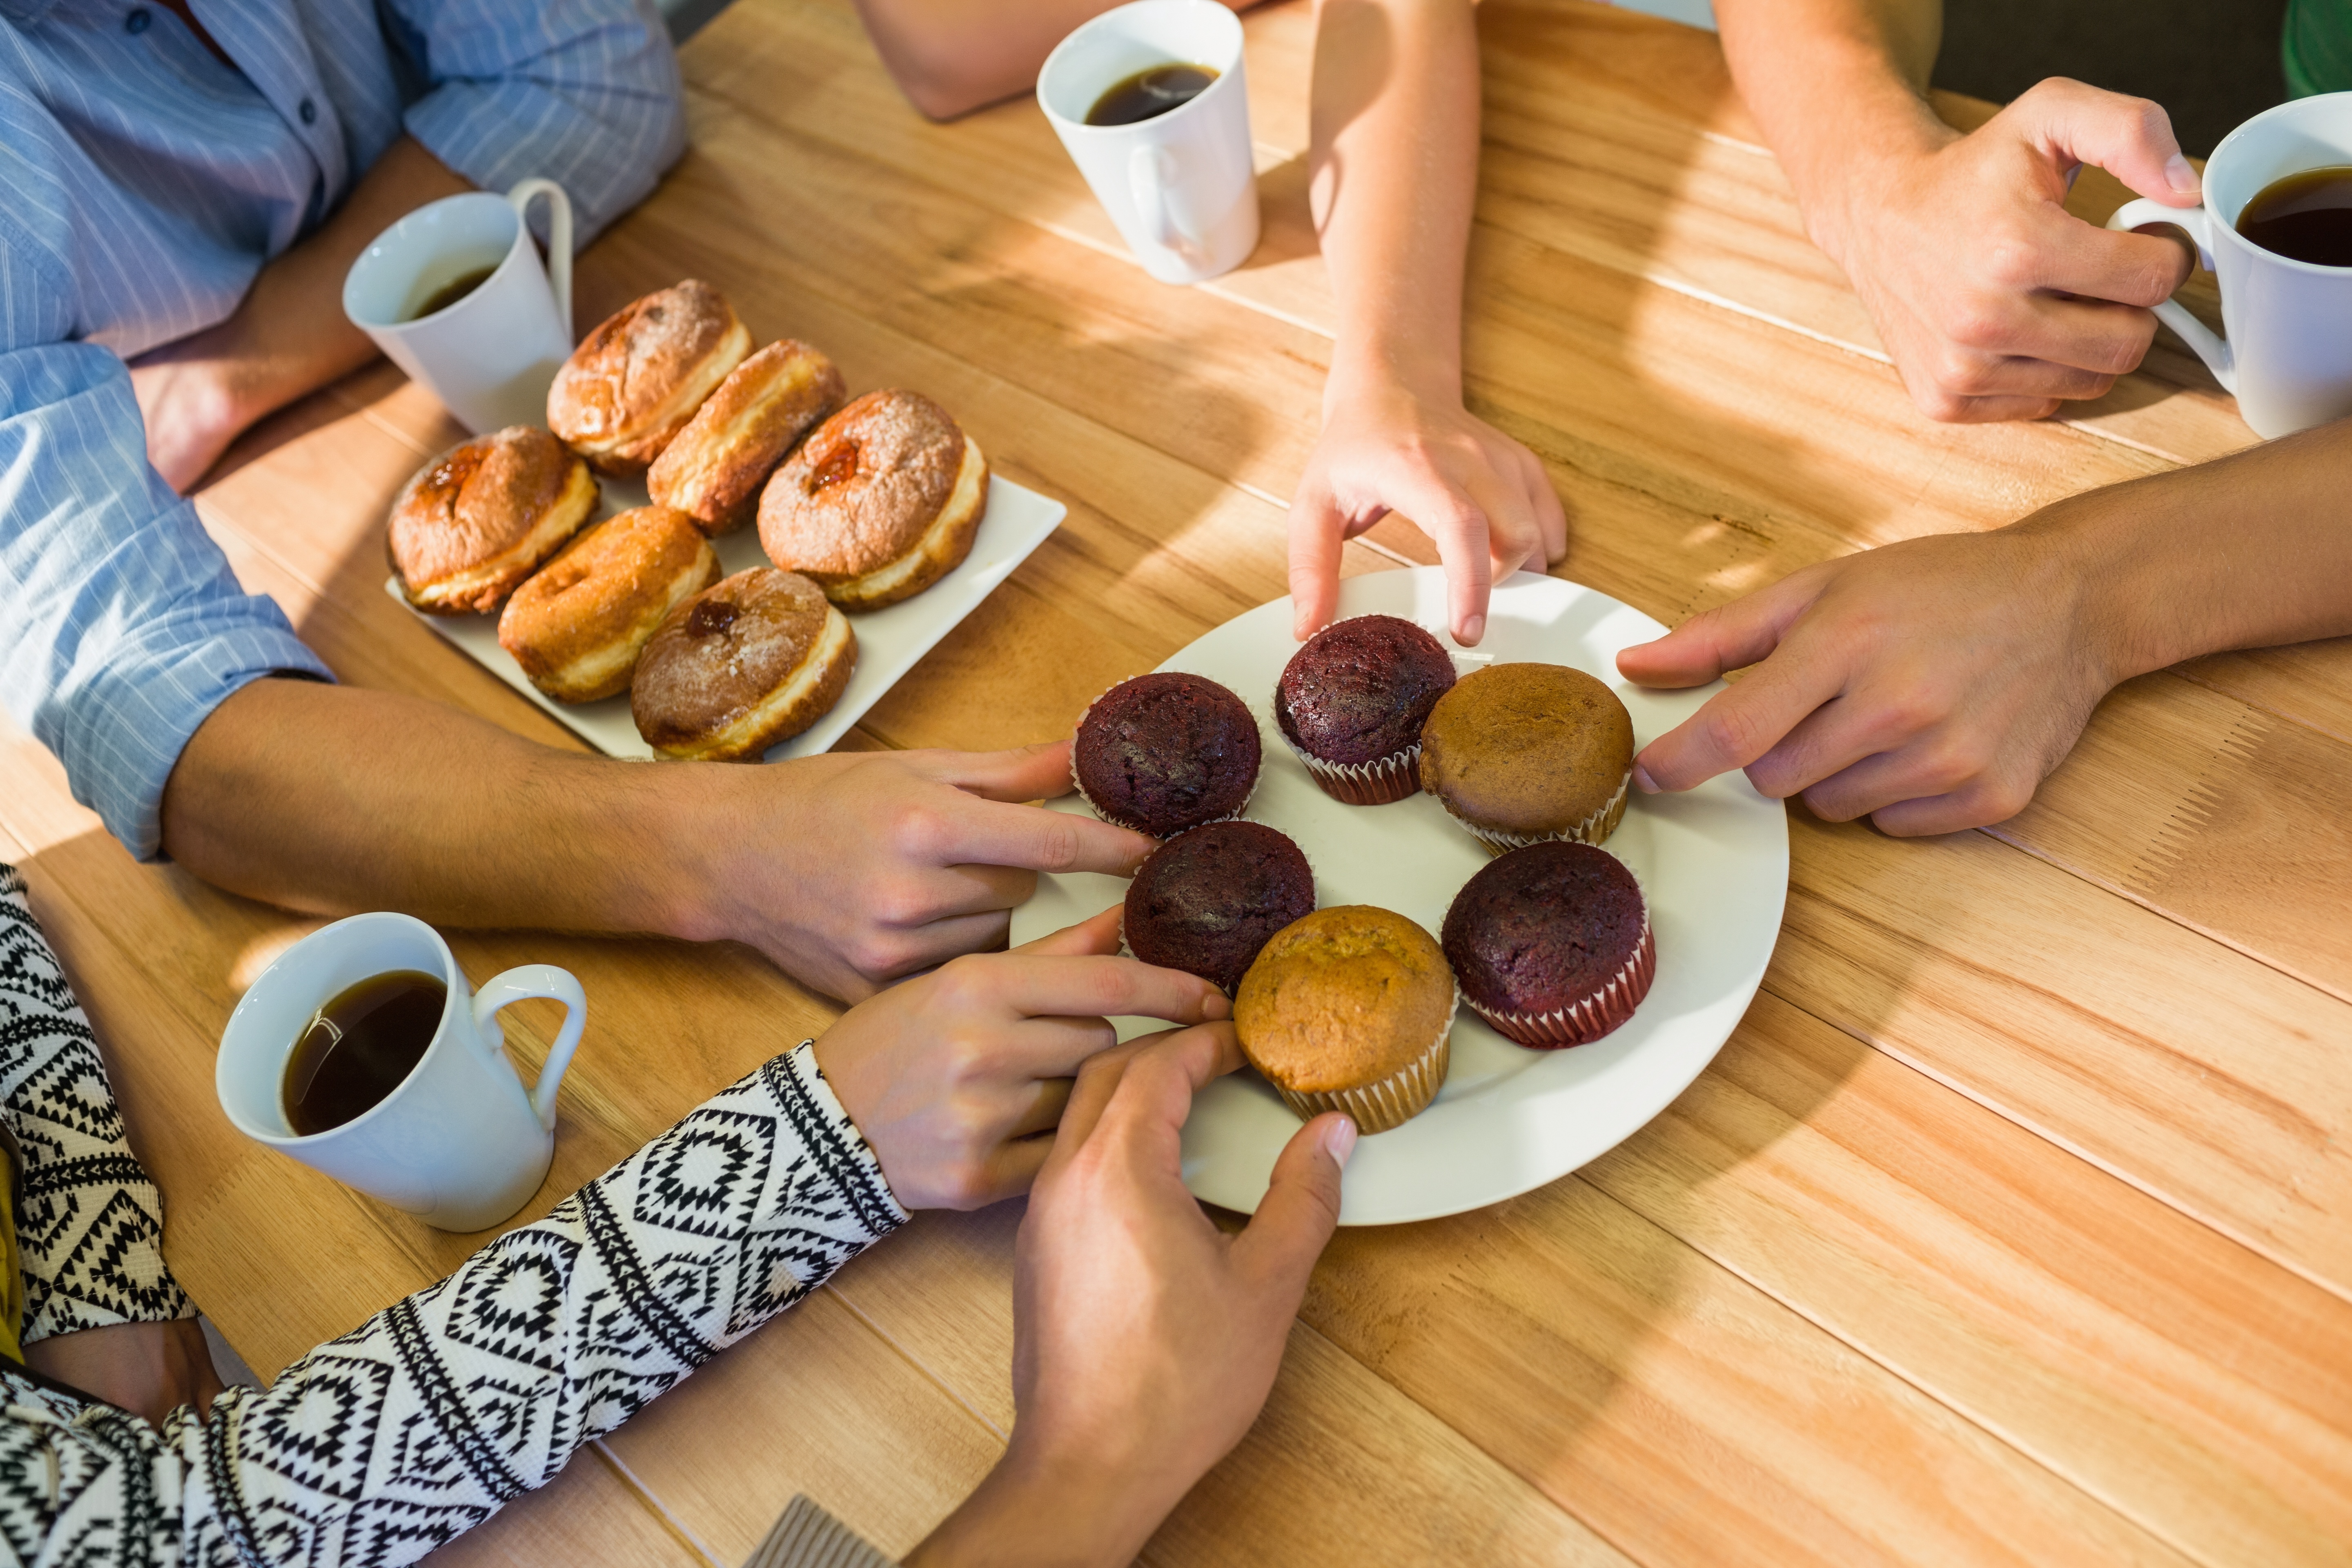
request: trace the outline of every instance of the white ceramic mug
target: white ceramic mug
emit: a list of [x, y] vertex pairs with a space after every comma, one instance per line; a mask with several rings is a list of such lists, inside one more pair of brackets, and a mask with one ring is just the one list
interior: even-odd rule
[[2282, 176], [2322, 166], [2352, 164], [2352, 92], [2320, 95], [2276, 106], [2241, 124], [2213, 152], [2203, 174], [2203, 205], [2181, 210], [2146, 198], [2129, 202], [2108, 221], [2111, 230], [2168, 223], [2188, 230], [2200, 249], [2201, 264], [2217, 274], [2226, 337], [2216, 335], [2175, 300], [2156, 306], [2158, 318], [2181, 336], [2238, 401], [2243, 421], [2261, 437], [2275, 437], [2352, 414], [2352, 268], [2318, 266], [2263, 249], [2236, 231], [2236, 221], [2252, 198]]
[[[1164, 281], [1192, 284], [1239, 267], [1256, 247], [1259, 226], [1240, 22], [1232, 11], [1212, 0], [1136, 0], [1083, 24], [1055, 47], [1038, 78], [1037, 97], [1055, 130], [1130, 248], [1151, 276]], [[1194, 64], [1215, 69], [1218, 79], [1192, 100], [1152, 119], [1120, 126], [1088, 126], [1086, 117], [1104, 91], [1143, 69], [1164, 64]]]
[[[438, 200], [400, 219], [371, 243], [348, 273], [342, 294], [345, 312], [407, 375], [431, 388], [459, 422], [476, 434], [519, 424], [543, 424], [548, 386], [572, 349], [572, 210], [564, 191], [551, 180], [526, 178], [504, 195], [473, 192]], [[530, 202], [541, 195], [551, 202], [551, 248], [544, 268], [523, 216]], [[475, 289], [427, 317], [415, 312], [447, 284], [487, 267], [495, 270]]]
[[[474, 993], [446, 944], [429, 925], [402, 913], [370, 913], [341, 920], [303, 939], [268, 966], [239, 1002], [226, 1028], [216, 1063], [216, 1091], [233, 1124], [246, 1135], [447, 1231], [478, 1231], [510, 1216], [535, 1194], [551, 1163], [557, 1089], [585, 1026], [585, 999], [576, 977], [556, 966], [534, 964], [506, 971]], [[448, 991], [439, 1026], [424, 1057], [390, 1095], [349, 1122], [307, 1136], [295, 1133], [286, 1114], [282, 1089], [288, 1060], [315, 1012], [348, 987], [373, 976], [403, 969], [439, 976]], [[562, 1001], [568, 1014], [532, 1089], [526, 1090], [504, 1049], [499, 1009], [529, 997]]]

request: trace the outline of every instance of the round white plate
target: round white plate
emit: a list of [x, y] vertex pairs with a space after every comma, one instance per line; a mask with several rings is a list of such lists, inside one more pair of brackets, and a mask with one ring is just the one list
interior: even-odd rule
[[[1785, 810], [1734, 772], [1681, 795], [1633, 795], [1622, 824], [1605, 847], [1632, 868], [1648, 898], [1659, 952], [1654, 984], [1633, 1019], [1600, 1042], [1559, 1051], [1529, 1051], [1503, 1039], [1464, 1006], [1454, 1026], [1450, 1075], [1433, 1105], [1400, 1128], [1363, 1139], [1344, 1176], [1342, 1225], [1413, 1222], [1486, 1205], [1552, 1181], [1603, 1153], [1654, 1117], [1707, 1065], [1744, 1013], [1769, 961], [1781, 920], [1789, 870]], [[1285, 744], [1271, 715], [1273, 687], [1296, 648], [1288, 598], [1260, 606], [1208, 633], [1160, 667], [1212, 678], [1240, 694], [1259, 719], [1265, 764], [1247, 815], [1289, 833], [1313, 863], [1319, 905], [1370, 903], [1408, 916], [1436, 935], [1456, 890], [1489, 858], [1426, 795], [1379, 807], [1353, 807], [1323, 795]], [[1571, 665], [1607, 681], [1627, 704], [1638, 746], [1682, 721], [1720, 685], [1682, 692], [1645, 692], [1617, 675], [1615, 653], [1664, 633], [1652, 618], [1590, 588], [1523, 572], [1495, 589], [1486, 638], [1475, 650], [1453, 649], [1461, 671], [1492, 662], [1537, 661]], [[1237, 1211], [1255, 1211], [1277, 1153], [1301, 1123], [1262, 1079], [1247, 1069], [1210, 1085], [1197, 1100], [1183, 1137], [1183, 1177], [1200, 1198]], [[1339, 615], [1387, 613], [1417, 622], [1446, 641], [1445, 587], [1439, 567], [1368, 573], [1342, 583]], [[1034, 896], [1013, 914], [1012, 942], [1024, 942], [1122, 901], [1127, 884], [1109, 876], [1042, 876]], [[1123, 1038], [1166, 1024], [1118, 1019]], [[1075, 795], [1055, 808], [1087, 811]]]

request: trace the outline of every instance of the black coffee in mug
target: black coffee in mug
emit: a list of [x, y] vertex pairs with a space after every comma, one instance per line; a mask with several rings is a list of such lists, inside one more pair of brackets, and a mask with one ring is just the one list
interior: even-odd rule
[[1186, 63], [1156, 65], [1121, 79], [1100, 95], [1084, 120], [1090, 126], [1120, 126], [1150, 120], [1179, 107], [1202, 92], [1216, 80], [1219, 73], [1210, 67]]
[[2330, 165], [2298, 172], [2271, 182], [2246, 204], [2234, 226], [2242, 236], [2263, 248], [2284, 257], [2326, 267], [2352, 268], [2352, 165]]
[[393, 971], [365, 978], [340, 993], [313, 1014], [298, 1040], [285, 1068], [281, 1099], [288, 1123], [299, 1137], [338, 1128], [372, 1109], [396, 1089], [422, 1058], [437, 1033], [446, 1001], [446, 986], [439, 977], [418, 971]]
[[489, 279], [496, 270], [496, 266], [469, 270], [434, 290], [405, 320], [415, 321], [433, 315], [467, 296]]

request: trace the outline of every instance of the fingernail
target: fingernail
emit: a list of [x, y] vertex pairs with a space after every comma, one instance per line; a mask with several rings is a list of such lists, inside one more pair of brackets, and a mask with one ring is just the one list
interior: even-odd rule
[[1465, 646], [1475, 646], [1482, 639], [1486, 623], [1486, 616], [1475, 615], [1467, 618], [1463, 624], [1462, 629], [1457, 640]]
[[1659, 792], [1659, 786], [1642, 764], [1637, 762], [1633, 766], [1632, 772], [1634, 784], [1641, 792], [1646, 795], [1654, 795]]
[[2200, 179], [2197, 171], [2184, 155], [2176, 154], [2166, 163], [2165, 174], [2168, 183], [2174, 191], [2183, 194], [2193, 194], [2200, 188]]
[[1358, 1142], [1358, 1128], [1352, 1119], [1342, 1115], [1328, 1128], [1323, 1141], [1326, 1151], [1339, 1166], [1344, 1170]]
[[1230, 1017], [1232, 1011], [1232, 1005], [1228, 998], [1220, 991], [1212, 990], [1202, 1005], [1203, 1018], [1208, 1021], [1217, 1021]]

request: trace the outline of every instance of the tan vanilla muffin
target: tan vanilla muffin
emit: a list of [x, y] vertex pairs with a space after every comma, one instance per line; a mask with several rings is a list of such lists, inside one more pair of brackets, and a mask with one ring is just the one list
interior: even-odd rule
[[691, 279], [634, 301], [593, 329], [561, 367], [547, 395], [549, 429], [602, 472], [625, 478], [642, 474], [751, 351], [751, 334], [719, 289]]
[[912, 391], [890, 390], [866, 395], [846, 405], [811, 434], [769, 480], [758, 505], [761, 544], [775, 565], [812, 577], [834, 603], [855, 612], [893, 605], [931, 585], [968, 557], [986, 508], [990, 468], [979, 447], [940, 405]]
[[394, 500], [387, 523], [387, 553], [408, 603], [425, 613], [448, 615], [493, 610], [588, 521], [597, 503], [599, 489], [586, 465], [542, 429], [517, 425], [462, 443], [433, 458], [410, 479]]
[[1440, 944], [1416, 923], [1387, 910], [1360, 905], [1321, 909], [1293, 922], [1270, 938], [1246, 972], [1236, 993], [1233, 1021], [1248, 1060], [1302, 1119], [1331, 1110], [1346, 1111], [1367, 1135], [1397, 1127], [1429, 1105], [1444, 1080], [1450, 1058], [1450, 1033], [1458, 998], [1454, 978]]
[[652, 500], [691, 515], [708, 534], [726, 532], [748, 521], [763, 483], [795, 444], [842, 404], [846, 393], [841, 374], [824, 353], [789, 338], [768, 345], [738, 365], [653, 463], [646, 477]]
[[540, 691], [557, 700], [575, 703], [599, 700], [626, 689], [645, 645], [679, 602], [718, 582], [720, 573], [716, 552], [690, 517], [658, 506], [630, 510], [586, 529], [513, 594], [499, 618], [499, 641]]
[[1607, 839], [1622, 818], [1630, 779], [1634, 740], [1629, 713], [1613, 691], [1595, 677], [1561, 665], [1505, 662], [1465, 675], [1435, 704], [1423, 728], [1420, 771], [1423, 788], [1441, 800], [1453, 818], [1497, 854], [1547, 838], [1599, 845]]

